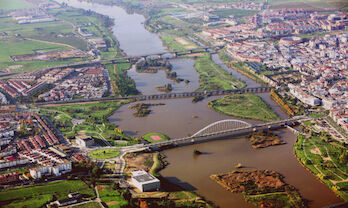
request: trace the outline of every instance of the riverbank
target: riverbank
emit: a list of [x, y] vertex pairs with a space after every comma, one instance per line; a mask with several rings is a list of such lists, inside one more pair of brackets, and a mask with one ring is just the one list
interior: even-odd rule
[[[170, 182], [159, 174], [158, 172], [164, 168], [168, 165], [166, 161], [164, 155], [158, 152], [144, 152], [140, 153], [130, 153], [124, 156], [126, 162], [125, 175], [130, 175], [132, 171], [141, 169], [146, 171], [155, 176], [161, 181], [161, 191], [151, 192], [136, 193], [136, 195], [144, 200], [151, 198], [153, 201], [153, 203], [159, 203], [163, 207], [180, 207], [184, 208], [188, 207], [207, 208], [213, 208], [214, 206], [212, 203], [208, 202], [202, 197], [198, 195], [192, 191], [187, 191], [180, 187]], [[167, 203], [170, 203], [170, 205], [166, 206], [162, 203], [163, 197], [167, 198]]]
[[289, 185], [284, 182], [284, 177], [280, 174], [274, 171], [266, 170], [247, 170], [245, 171], [233, 171], [228, 173], [211, 175], [210, 178], [229, 191], [235, 193], [242, 193], [245, 199], [246, 200], [251, 203], [258, 207], [288, 207], [299, 208], [306, 207], [303, 202], [301, 197], [297, 190], [293, 186]]
[[317, 136], [298, 134], [296, 142], [294, 145], [294, 153], [299, 162], [308, 170], [313, 174], [321, 181], [329, 187], [336, 194], [344, 200], [348, 200], [348, 167], [346, 166], [347, 160], [347, 147], [335, 141], [329, 140], [328, 142], [323, 140], [319, 135], [315, 135]]
[[236, 94], [232, 95], [226, 96], [217, 100], [212, 101], [208, 103], [208, 107], [215, 111], [231, 116], [241, 118], [258, 120], [267, 122], [279, 120], [279, 118], [273, 111], [261, 98], [256, 95], [252, 94]]
[[212, 61], [210, 53], [206, 53], [201, 56], [197, 57], [195, 61], [195, 65], [194, 66], [197, 72], [200, 73], [200, 86], [199, 90], [202, 91], [208, 90], [229, 89], [243, 88], [247, 85], [245, 83], [239, 80], [215, 63]]

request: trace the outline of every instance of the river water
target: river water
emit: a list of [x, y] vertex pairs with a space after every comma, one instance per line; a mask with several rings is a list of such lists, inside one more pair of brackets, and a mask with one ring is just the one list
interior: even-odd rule
[[[309, 172], [301, 166], [293, 155], [293, 145], [296, 138], [289, 130], [283, 129], [276, 132], [288, 144], [256, 150], [250, 147], [248, 140], [244, 137], [237, 137], [165, 150], [169, 164], [161, 173], [163, 177], [189, 190], [195, 191], [223, 208], [233, 208], [254, 207], [245, 201], [240, 194], [232, 194], [208, 178], [211, 174], [231, 171], [238, 162], [251, 169], [267, 169], [274, 170], [285, 176], [285, 181], [299, 189], [302, 196], [309, 201], [309, 206], [315, 208], [339, 202], [341, 201], [331, 190], [321, 183]], [[173, 138], [178, 138], [190, 135], [207, 125], [213, 122], [231, 117], [226, 116], [210, 110], [206, 104], [217, 97], [206, 99], [196, 104], [192, 103], [190, 98], [168, 100], [150, 101], [146, 103], [164, 103], [165, 105], [152, 107], [152, 113], [144, 118], [133, 117], [133, 113], [126, 104], [120, 108], [110, 117], [110, 121], [121, 127], [125, 132], [138, 137], [149, 132], [161, 132]], [[67, 4], [78, 8], [89, 9], [114, 18], [116, 23], [112, 30], [120, 43], [120, 47], [129, 55], [139, 55], [165, 51], [161, 41], [158, 36], [145, 30], [143, 25], [144, 17], [137, 14], [127, 14], [124, 9], [116, 6], [109, 6], [87, 3], [81, 3], [76, 0], [64, 0]], [[199, 87], [198, 75], [193, 68], [193, 60], [187, 59], [170, 60], [178, 76], [191, 81], [188, 85], [181, 83], [174, 86], [174, 91], [193, 91]], [[156, 94], [155, 87], [172, 82], [165, 78], [165, 73], [160, 71], [155, 74], [139, 74], [132, 68], [129, 72], [129, 76], [135, 80], [138, 89], [144, 94]], [[252, 80], [225, 66], [216, 54], [211, 58], [226, 70], [247, 83], [248, 87], [256, 87], [260, 85]], [[282, 119], [288, 117], [277, 104], [272, 101], [269, 93], [258, 94]], [[195, 148], [205, 153], [199, 156], [192, 155]], [[256, 121], [242, 119], [250, 123], [260, 123]]]

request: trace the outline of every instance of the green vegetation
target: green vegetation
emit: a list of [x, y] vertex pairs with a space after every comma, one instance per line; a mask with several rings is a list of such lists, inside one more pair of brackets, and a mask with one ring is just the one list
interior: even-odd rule
[[348, 198], [348, 189], [346, 180], [348, 179], [348, 167], [346, 166], [347, 160], [347, 147], [340, 143], [332, 140], [324, 133], [316, 133], [311, 130], [307, 136], [302, 134], [298, 135], [297, 140], [294, 146], [294, 150], [295, 154], [299, 161], [315, 175], [327, 185], [338, 195], [346, 201]]
[[209, 90], [228, 89], [242, 88], [246, 86], [247, 85], [243, 82], [237, 79], [211, 60], [210, 54], [205, 53], [204, 55], [197, 58], [194, 66], [196, 70], [200, 73], [200, 86], [199, 91]]
[[162, 40], [164, 44], [169, 50], [174, 51], [186, 50], [188, 49], [197, 48], [197, 45], [187, 38], [173, 35], [161, 35], [160, 37]]
[[8, 189], [0, 191], [0, 203], [1, 207], [20, 207], [35, 208], [44, 206], [48, 202], [52, 200], [60, 200], [66, 198], [68, 194], [73, 192], [77, 192], [88, 195], [89, 197], [94, 198], [95, 194], [93, 190], [87, 186], [84, 182], [77, 180], [67, 180], [61, 181], [53, 182], [30, 186], [20, 187], [12, 189]]
[[222, 9], [224, 10], [219, 10], [211, 12], [211, 13], [221, 17], [224, 18], [226, 18], [230, 16], [230, 15], [234, 15], [237, 18], [241, 18], [246, 16], [250, 16], [255, 14], [259, 12], [259, 11], [252, 10], [248, 10], [232, 9]]
[[106, 68], [108, 69], [111, 81], [112, 90], [114, 95], [126, 96], [131, 95], [135, 95], [139, 94], [138, 90], [136, 89], [136, 85], [134, 81], [127, 74], [127, 70], [131, 67], [130, 63], [118, 63], [116, 64], [106, 64]]
[[[169, 140], [169, 137], [161, 133], [147, 133], [149, 134], [145, 134], [142, 138], [147, 141], [151, 143], [156, 143], [165, 141]], [[151, 137], [154, 136], [158, 136], [162, 138], [158, 140], [155, 140]]]
[[[108, 117], [112, 115], [114, 111], [120, 107], [120, 106], [129, 102], [128, 100], [118, 102], [107, 102], [93, 103], [83, 104], [43, 107], [39, 107], [40, 113], [48, 117], [54, 124], [66, 137], [71, 138], [79, 134], [83, 134], [95, 137], [96, 142], [103, 146], [104, 142], [102, 141], [103, 137], [111, 144], [116, 146], [119, 145], [130, 145], [138, 143], [138, 139], [125, 135], [122, 130], [118, 129], [114, 124], [108, 121]], [[124, 140], [128, 142], [123, 143], [119, 143], [114, 140]], [[76, 123], [73, 126], [73, 120]]]
[[120, 153], [121, 152], [115, 149], [98, 149], [100, 150], [96, 150], [90, 153], [89, 152], [89, 157], [96, 159], [107, 159], [117, 157]]
[[6, 10], [4, 11], [10, 10], [23, 9], [30, 8], [34, 7], [34, 5], [24, 0], [1, 0], [0, 3], [0, 10]]
[[259, 76], [251, 72], [251, 70], [246, 69], [249, 67], [245, 64], [247, 63], [242, 62], [232, 63], [234, 62], [229, 62], [227, 65], [232, 68], [234, 68], [236, 69], [244, 75], [254, 80], [259, 83], [264, 84], [266, 84], [263, 80], [258, 77]]
[[115, 189], [114, 185], [106, 184], [108, 185], [98, 185], [98, 190], [101, 201], [105, 203], [109, 208], [119, 208], [123, 206], [128, 204], [127, 199], [126, 201], [123, 197], [124, 191]]
[[252, 119], [264, 121], [274, 121], [280, 119], [263, 100], [256, 95], [250, 94], [236, 94], [232, 95], [226, 96], [220, 99], [209, 102], [208, 106], [212, 109], [218, 112], [231, 116], [248, 119]]

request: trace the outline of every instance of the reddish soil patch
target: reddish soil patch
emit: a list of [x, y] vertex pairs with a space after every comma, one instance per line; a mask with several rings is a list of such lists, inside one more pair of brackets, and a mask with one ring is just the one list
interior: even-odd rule
[[[283, 177], [278, 173], [274, 171], [266, 170], [255, 170], [251, 171], [234, 171], [229, 173], [214, 175], [210, 178], [217, 182], [229, 191], [234, 192], [256, 191], [262, 190], [266, 188], [270, 188], [277, 189], [284, 187], [286, 184], [282, 180]], [[249, 189], [252, 188], [252, 190]]]
[[153, 135], [149, 137], [151, 138], [151, 139], [155, 141], [159, 141], [163, 139], [158, 135]]
[[118, 205], [120, 203], [117, 201], [113, 201], [109, 202], [106, 202], [107, 205]]

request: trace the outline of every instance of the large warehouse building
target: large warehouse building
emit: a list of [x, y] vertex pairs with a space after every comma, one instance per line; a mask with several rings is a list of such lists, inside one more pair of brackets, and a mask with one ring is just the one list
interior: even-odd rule
[[156, 191], [160, 189], [160, 181], [152, 175], [143, 170], [138, 170], [136, 171], [132, 171], [132, 173], [131, 184], [133, 185], [141, 191], [143, 192], [150, 191]]

